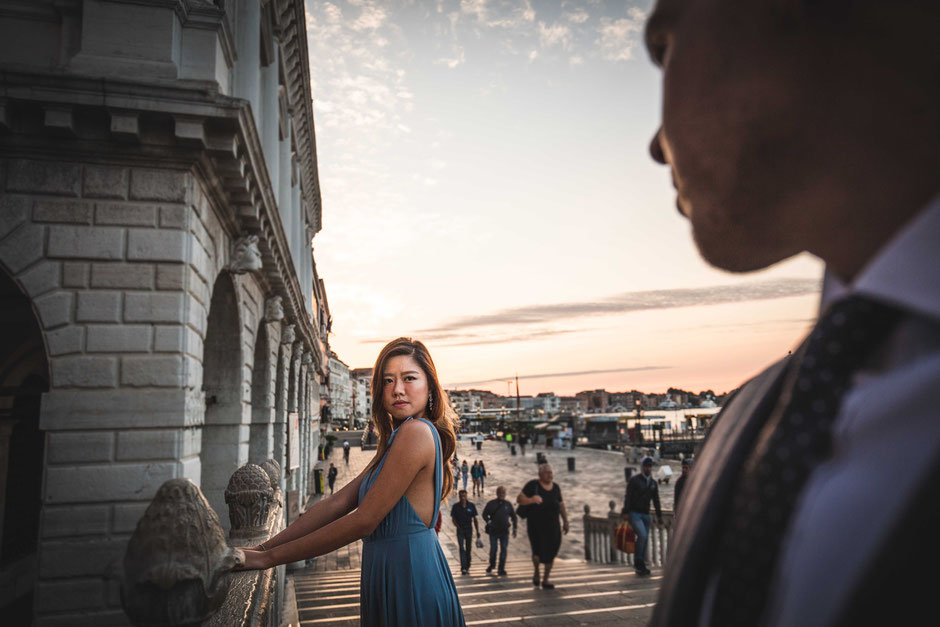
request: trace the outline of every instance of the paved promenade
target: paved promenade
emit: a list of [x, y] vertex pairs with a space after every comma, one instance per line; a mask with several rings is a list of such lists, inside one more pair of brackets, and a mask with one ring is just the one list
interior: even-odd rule
[[[608, 510], [607, 501], [615, 500], [619, 509], [625, 487], [622, 454], [588, 449], [557, 451], [539, 447], [555, 470], [555, 481], [559, 484], [568, 508], [571, 530], [564, 540], [552, 574], [556, 589], [546, 592], [531, 585], [532, 568], [524, 521], [520, 521], [518, 536], [509, 542], [508, 577], [498, 577], [484, 573], [488, 562], [488, 538], [483, 534], [484, 549], [474, 547], [470, 575], [461, 576], [455, 529], [448, 516], [456, 494], [441, 506], [445, 518], [439, 540], [453, 572], [468, 624], [527, 623], [536, 620], [545, 625], [613, 624], [624, 625], [644, 625], [649, 619], [662, 573], [655, 570], [651, 578], [637, 579], [629, 566], [589, 564], [584, 561], [582, 518], [584, 504], [589, 504], [594, 515], [604, 515]], [[358, 625], [360, 541], [332, 553], [310, 561], [307, 569], [293, 573], [301, 625]], [[471, 497], [480, 512], [500, 484], [505, 486], [512, 501], [526, 481], [536, 477], [536, 453], [528, 446], [525, 455], [512, 456], [506, 444], [487, 440], [479, 452], [466, 440], [458, 442], [458, 458], [483, 459], [488, 473], [484, 497]], [[341, 449], [335, 449], [330, 459], [339, 470], [336, 490], [352, 479], [371, 461], [374, 452], [352, 447], [349, 465], [344, 464]], [[671, 509], [673, 481], [661, 487], [664, 508]], [[575, 457], [576, 472], [567, 471], [568, 456]], [[671, 464], [678, 474], [678, 463]]]

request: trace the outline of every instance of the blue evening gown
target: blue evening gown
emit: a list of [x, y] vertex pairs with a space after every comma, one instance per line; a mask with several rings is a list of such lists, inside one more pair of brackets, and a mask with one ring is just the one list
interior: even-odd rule
[[[441, 445], [437, 429], [426, 419], [418, 418], [431, 429], [435, 443], [435, 470], [434, 477], [435, 505], [430, 529], [418, 516], [404, 494], [371, 534], [363, 539], [360, 597], [360, 613], [362, 626], [464, 626], [465, 622], [452, 575], [433, 526], [438, 515], [442, 482], [442, 460]], [[360, 503], [382, 470], [385, 460], [384, 455], [378, 465], [363, 481], [359, 490]], [[391, 435], [386, 453], [391, 450], [398, 428]]]

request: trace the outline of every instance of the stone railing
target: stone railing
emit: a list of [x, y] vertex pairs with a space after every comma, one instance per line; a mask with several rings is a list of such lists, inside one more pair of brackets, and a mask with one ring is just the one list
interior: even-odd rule
[[[609, 501], [609, 513], [603, 517], [590, 515], [590, 506], [585, 504], [583, 521], [584, 533], [585, 559], [592, 562], [633, 564], [633, 554], [624, 553], [616, 548], [614, 540], [614, 530], [622, 520], [615, 501]], [[653, 515], [647, 551], [647, 565], [653, 567], [662, 567], [666, 563], [673, 520], [673, 512], [664, 510], [662, 524]]]
[[232, 475], [225, 493], [231, 524], [231, 532], [227, 543], [217, 515], [211, 508], [197, 485], [189, 479], [172, 479], [163, 484], [138, 524], [125, 553], [122, 599], [126, 615], [137, 625], [278, 626], [284, 587], [284, 566], [265, 570], [232, 571], [245, 562], [242, 548], [258, 545], [279, 531], [284, 525], [283, 495], [279, 488], [280, 467], [273, 459], [261, 465], [245, 464]]

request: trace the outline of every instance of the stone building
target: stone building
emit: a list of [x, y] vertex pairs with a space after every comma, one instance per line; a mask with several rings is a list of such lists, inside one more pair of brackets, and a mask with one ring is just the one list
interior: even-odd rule
[[281, 464], [280, 482], [289, 502], [304, 503], [318, 444], [320, 395], [328, 373], [328, 313], [322, 281], [316, 275], [310, 242], [322, 224], [303, 0], [9, 0], [0, 15], [0, 293], [4, 331], [0, 341], [0, 622], [11, 625], [32, 615], [37, 625], [126, 625], [119, 594], [123, 554], [129, 537], [158, 487], [169, 478], [192, 478], [228, 526], [223, 492], [232, 473], [243, 464], [273, 458]]
[[331, 350], [328, 360], [329, 382], [329, 393], [330, 423], [339, 426], [352, 426], [349, 421], [352, 417], [353, 403], [353, 390], [349, 367]]

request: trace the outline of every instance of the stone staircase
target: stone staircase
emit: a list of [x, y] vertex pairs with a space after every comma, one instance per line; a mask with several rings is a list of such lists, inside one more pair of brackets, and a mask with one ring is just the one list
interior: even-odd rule
[[[637, 578], [630, 567], [619, 565], [601, 565], [571, 560], [556, 560], [551, 579], [556, 586], [555, 590], [542, 590], [531, 585], [532, 565], [528, 559], [513, 557], [507, 562], [508, 576], [500, 577], [485, 574], [485, 562], [472, 566], [470, 575], [455, 577], [458, 593], [468, 625], [519, 624], [537, 621], [541, 625], [577, 625], [588, 624], [647, 625], [658, 590], [661, 572], [654, 570], [651, 577]], [[294, 580], [300, 625], [359, 625], [359, 570], [357, 566], [340, 570], [320, 570], [313, 568], [295, 572]]]

